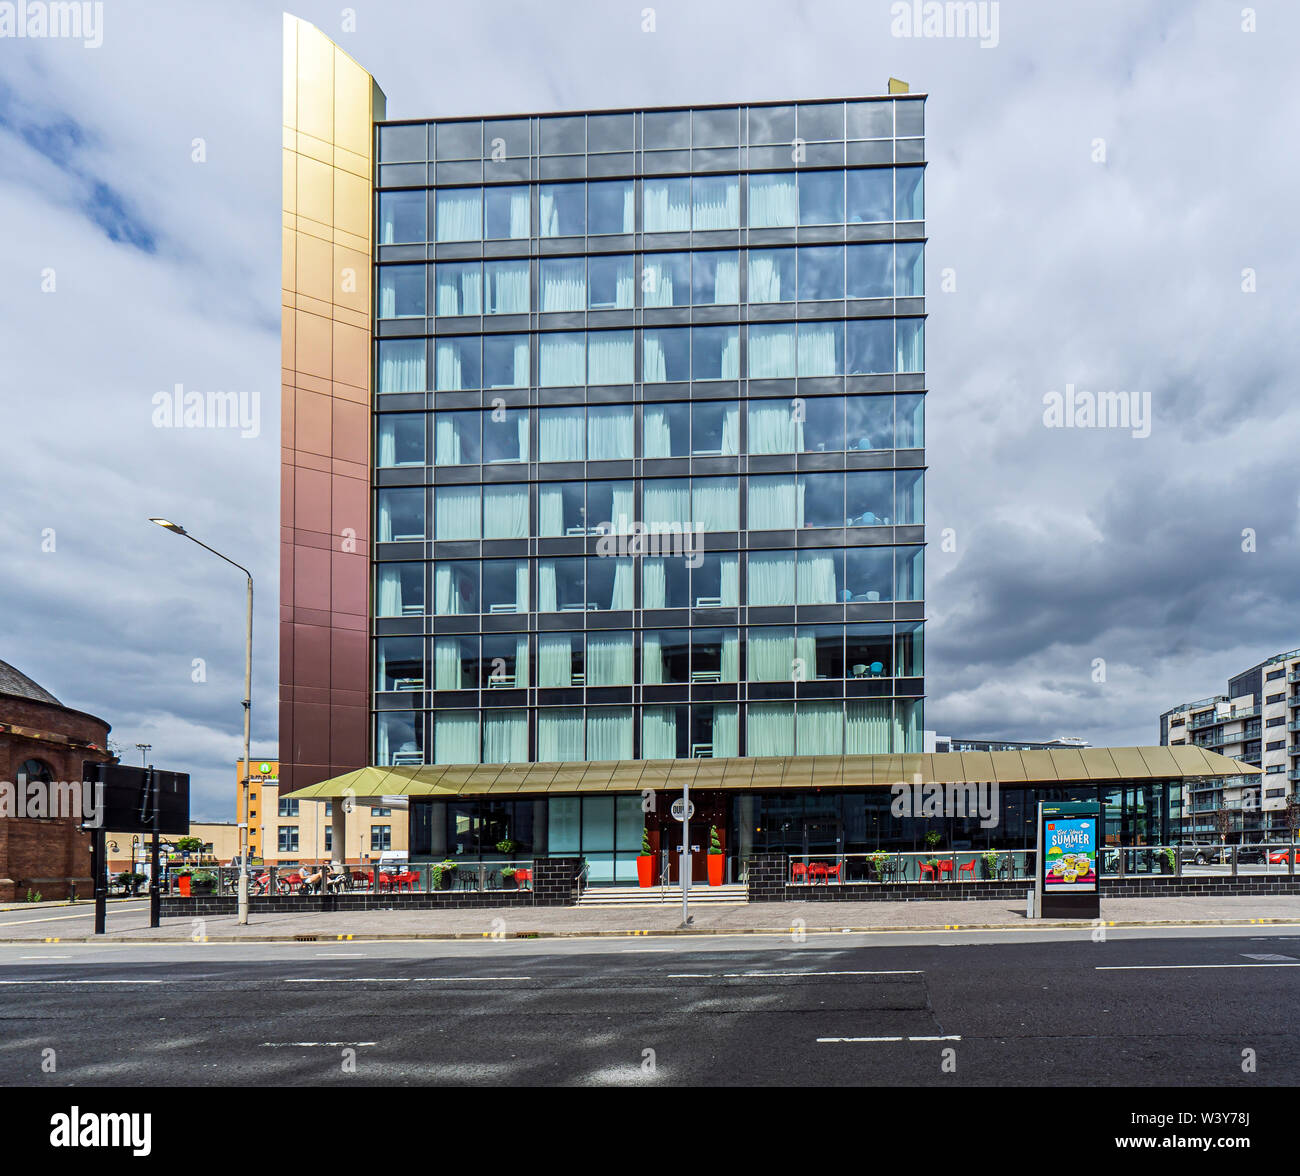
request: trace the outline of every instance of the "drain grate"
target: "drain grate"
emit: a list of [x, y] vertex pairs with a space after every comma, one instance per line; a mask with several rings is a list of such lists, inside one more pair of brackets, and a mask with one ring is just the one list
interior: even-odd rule
[[293, 937], [295, 941], [302, 942], [316, 942], [319, 940], [319, 936], [310, 934], [306, 935], [300, 934]]

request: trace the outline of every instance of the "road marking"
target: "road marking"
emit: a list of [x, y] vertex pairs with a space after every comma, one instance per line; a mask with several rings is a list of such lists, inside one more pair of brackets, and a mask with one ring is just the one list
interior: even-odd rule
[[894, 1043], [906, 1041], [915, 1042], [961, 1041], [961, 1035], [928, 1035], [920, 1036], [836, 1037], [816, 1038], [817, 1043]]
[[1208, 970], [1242, 968], [1289, 967], [1300, 967], [1300, 960], [1294, 963], [1210, 964], [1159, 965], [1103, 966], [1096, 966], [1093, 970]]
[[313, 958], [324, 959], [351, 959], [364, 958], [364, 953], [355, 952], [349, 953], [314, 953]]
[[923, 970], [889, 970], [887, 971], [754, 971], [730, 973], [702, 973], [670, 974], [667, 978], [769, 978], [843, 976], [923, 975]]
[[670, 953], [674, 950], [670, 948], [635, 948], [631, 949], [618, 949], [620, 954], [625, 954], [630, 953], [637, 954], [660, 953]]
[[[0, 922], [0, 926], [21, 926], [52, 921], [62, 921], [88, 918], [94, 915], [93, 907], [77, 914], [5, 921], [7, 922]], [[147, 910], [149, 906], [146, 905], [112, 909], [130, 912]]]
[[480, 982], [523, 981], [532, 980], [530, 976], [477, 976], [463, 977], [417, 977], [413, 978], [393, 977], [287, 978], [283, 983], [426, 983], [449, 982]]
[[[64, 979], [66, 980], [0, 980], [0, 985], [11, 986], [34, 985], [63, 985], [96, 984], [108, 985], [119, 984], [125, 985], [132, 984], [145, 984], [154, 985], [164, 983], [158, 979], [98, 979], [76, 980]], [[195, 983], [192, 979], [185, 983]]]
[[371, 1041], [367, 1042], [287, 1042], [279, 1043], [269, 1042], [261, 1043], [262, 1047], [278, 1048], [287, 1047], [302, 1047], [306, 1048], [317, 1047], [339, 1048], [344, 1047], [368, 1047], [377, 1045], [377, 1042]]
[[1281, 954], [1271, 953], [1240, 953], [1246, 958], [1258, 961], [1275, 961], [1298, 962], [1296, 957]]

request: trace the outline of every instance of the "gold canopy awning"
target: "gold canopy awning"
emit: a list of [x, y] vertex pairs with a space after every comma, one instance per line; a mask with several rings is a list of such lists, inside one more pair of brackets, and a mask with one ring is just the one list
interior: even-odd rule
[[1114, 748], [1056, 748], [1040, 750], [888, 755], [801, 756], [473, 765], [431, 765], [363, 768], [284, 794], [302, 800], [326, 800], [345, 797], [433, 797], [640, 792], [644, 789], [680, 791], [686, 782], [693, 788], [733, 790], [888, 787], [896, 783], [935, 783], [992, 782], [1001, 785], [1045, 785], [1258, 775], [1261, 769], [1191, 745]]

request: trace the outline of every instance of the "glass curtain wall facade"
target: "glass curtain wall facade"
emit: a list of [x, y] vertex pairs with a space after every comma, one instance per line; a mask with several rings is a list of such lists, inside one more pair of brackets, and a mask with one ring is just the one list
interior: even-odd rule
[[375, 220], [373, 763], [382, 765], [903, 752], [921, 751], [924, 630], [924, 96], [830, 102], [378, 124]]

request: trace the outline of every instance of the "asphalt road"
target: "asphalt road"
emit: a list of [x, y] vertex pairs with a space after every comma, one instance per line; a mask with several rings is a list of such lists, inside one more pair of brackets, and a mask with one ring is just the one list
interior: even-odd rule
[[[778, 936], [437, 943], [79, 945], [11, 944], [0, 950], [0, 1084], [25, 1086], [168, 1085], [672, 1084], [919, 1085], [1271, 1085], [1300, 1083], [1300, 1029], [1294, 1016], [1300, 974], [1300, 936], [1256, 930], [1111, 931], [1103, 944], [1079, 932], [812, 937], [800, 944]], [[1255, 1050], [1257, 1073], [1242, 1072], [1242, 1050]]]

